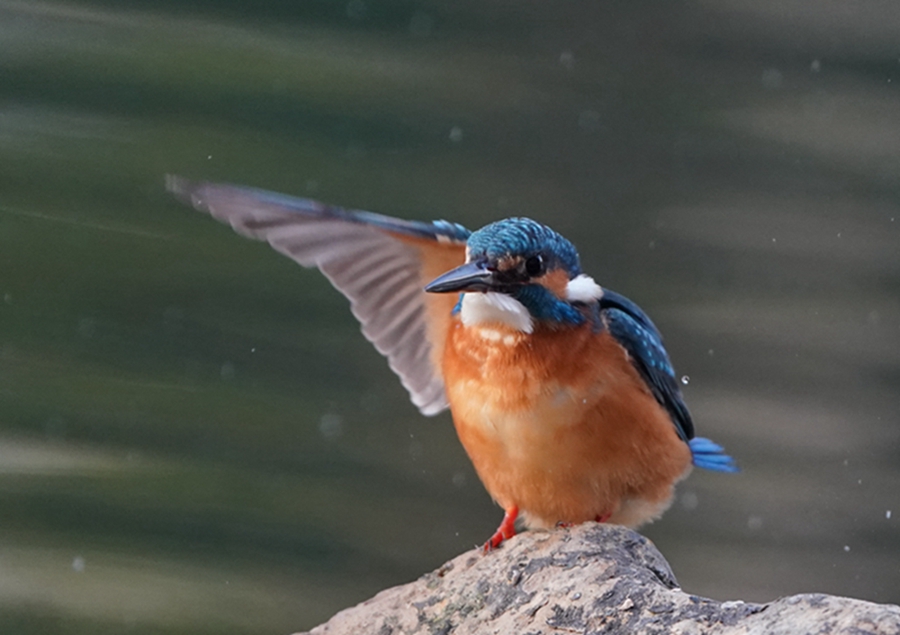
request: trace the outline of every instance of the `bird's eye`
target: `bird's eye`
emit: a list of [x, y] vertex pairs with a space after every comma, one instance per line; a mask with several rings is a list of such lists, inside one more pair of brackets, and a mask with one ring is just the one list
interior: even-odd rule
[[544, 258], [539, 254], [527, 258], [525, 262], [525, 271], [529, 277], [536, 277], [542, 275], [544, 271]]

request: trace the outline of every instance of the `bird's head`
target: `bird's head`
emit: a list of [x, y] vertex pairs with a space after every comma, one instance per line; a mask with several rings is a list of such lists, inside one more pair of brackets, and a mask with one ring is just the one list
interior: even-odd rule
[[531, 318], [539, 320], [564, 321], [580, 323], [584, 318], [572, 305], [596, 300], [603, 292], [592, 279], [582, 273], [577, 251], [570, 241], [543, 224], [527, 218], [509, 218], [488, 225], [472, 234], [467, 241], [466, 263], [440, 276], [425, 287], [426, 291], [433, 293], [457, 292], [508, 296], [526, 308]]

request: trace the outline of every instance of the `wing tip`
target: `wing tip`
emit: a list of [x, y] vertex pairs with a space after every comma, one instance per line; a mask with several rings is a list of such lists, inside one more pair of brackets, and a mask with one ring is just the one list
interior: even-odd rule
[[418, 405], [418, 409], [422, 415], [430, 417], [436, 416], [448, 408], [447, 404], [440, 401], [433, 401], [423, 405]]
[[166, 191], [172, 194], [178, 198], [190, 197], [190, 192], [193, 188], [193, 183], [185, 178], [175, 174], [167, 173], [164, 177], [164, 183]]
[[203, 183], [191, 180], [178, 175], [169, 173], [165, 175], [164, 179], [165, 189], [177, 199], [183, 203], [201, 211], [205, 209], [203, 202], [198, 191]]
[[423, 415], [430, 417], [438, 415], [449, 407], [442, 379], [438, 376], [432, 376], [430, 380], [426, 386], [415, 389], [411, 386], [411, 382], [396, 370], [395, 371], [400, 377], [402, 383], [409, 393], [410, 399]]

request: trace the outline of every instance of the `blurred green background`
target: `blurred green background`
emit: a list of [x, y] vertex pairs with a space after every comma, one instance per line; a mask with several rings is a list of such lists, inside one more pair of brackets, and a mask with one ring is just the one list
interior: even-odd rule
[[643, 305], [663, 330], [701, 434], [723, 442], [745, 470], [736, 476], [695, 472], [666, 517], [645, 530], [670, 561], [684, 590], [716, 598], [761, 601], [812, 590], [885, 602], [900, 602], [900, 7], [895, 1], [731, 0], [569, 2], [480, 0], [128, 1], [0, 2], [0, 631], [7, 633], [285, 633], [305, 629], [388, 586], [407, 582], [487, 538], [500, 519], [455, 439], [449, 416], [422, 418], [384, 361], [361, 336], [344, 299], [321, 277], [171, 200], [162, 189], [164, 173], [247, 184], [409, 218], [447, 218], [474, 228], [506, 215], [528, 214], [575, 240], [590, 275]]

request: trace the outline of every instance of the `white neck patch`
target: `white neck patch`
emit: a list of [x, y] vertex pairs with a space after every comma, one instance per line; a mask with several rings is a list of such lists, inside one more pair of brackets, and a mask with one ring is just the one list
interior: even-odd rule
[[567, 300], [573, 302], [578, 302], [589, 303], [600, 299], [603, 295], [603, 289], [589, 276], [583, 273], [568, 282], [566, 289]]
[[481, 293], [464, 293], [460, 313], [461, 320], [465, 326], [473, 326], [491, 323], [500, 323], [513, 328], [518, 331], [529, 334], [533, 332], [534, 322], [532, 317], [526, 307], [517, 300], [507, 295], [493, 292]]

